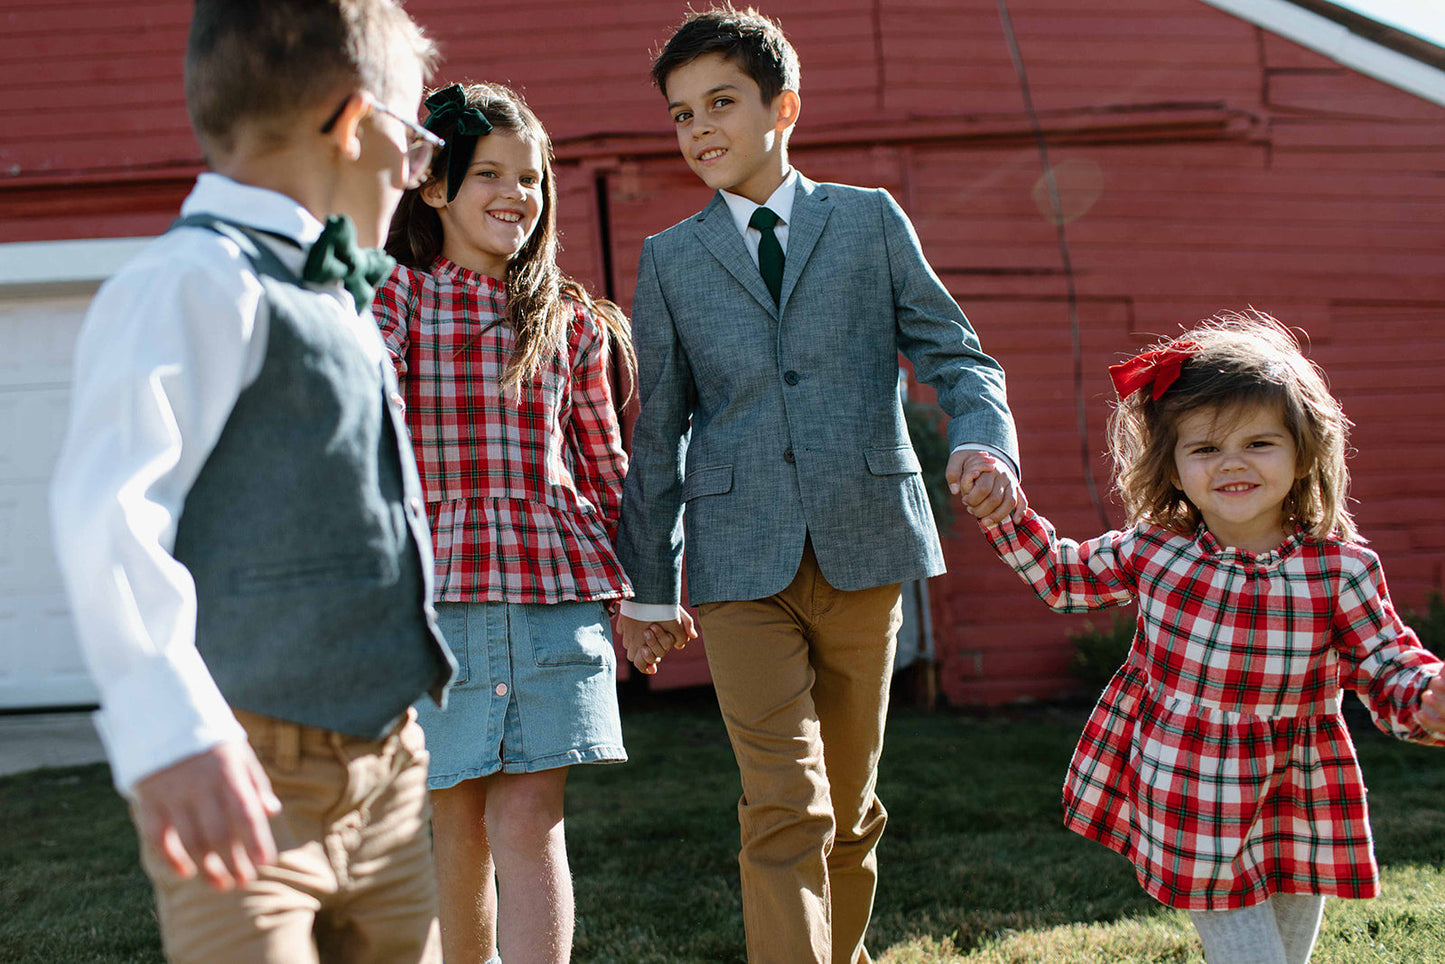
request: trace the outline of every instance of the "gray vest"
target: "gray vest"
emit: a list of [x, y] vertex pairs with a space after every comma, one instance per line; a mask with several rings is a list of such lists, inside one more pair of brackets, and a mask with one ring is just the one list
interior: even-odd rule
[[394, 403], [396, 381], [388, 363], [371, 364], [351, 333], [319, 309], [318, 297], [245, 229], [204, 215], [182, 219], [174, 225], [210, 228], [237, 243], [250, 260], [264, 290], [269, 323], [264, 362], [256, 381], [241, 393], [217, 443], [188, 494], [177, 528], [174, 556], [188, 567], [197, 588], [197, 648], [228, 703], [254, 713], [367, 738], [379, 737], [411, 703], [429, 691], [440, 704], [456, 664], [436, 626], [431, 597], [432, 556], [421, 491], [402, 416]]

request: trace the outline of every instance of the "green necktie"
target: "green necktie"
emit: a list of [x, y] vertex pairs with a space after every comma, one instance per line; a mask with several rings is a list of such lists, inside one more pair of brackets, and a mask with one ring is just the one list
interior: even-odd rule
[[780, 304], [780, 298], [785, 257], [783, 251], [774, 231], [774, 227], [780, 220], [776, 214], [766, 207], [758, 207], [749, 221], [749, 226], [758, 230], [761, 235], [758, 252], [759, 269], [763, 279], [776, 304]]

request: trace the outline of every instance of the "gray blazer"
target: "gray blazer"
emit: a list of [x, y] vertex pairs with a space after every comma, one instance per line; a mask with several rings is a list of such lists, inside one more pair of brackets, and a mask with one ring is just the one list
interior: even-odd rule
[[800, 180], [791, 215], [780, 308], [775, 305], [720, 194], [702, 213], [644, 241], [633, 308], [641, 409], [632, 437], [632, 457], [624, 488], [618, 551], [642, 604], [678, 602], [685, 531], [689, 602], [760, 599], [785, 589], [797, 572], [807, 534], [825, 578], [838, 589], [854, 590], [940, 574], [946, 570], [916, 456], [910, 444], [897, 391], [899, 350], [911, 360], [918, 378], [936, 389], [951, 444], [984, 443], [1018, 458], [1002, 368], [982, 351], [969, 322], [926, 262], [911, 224], [888, 192]]

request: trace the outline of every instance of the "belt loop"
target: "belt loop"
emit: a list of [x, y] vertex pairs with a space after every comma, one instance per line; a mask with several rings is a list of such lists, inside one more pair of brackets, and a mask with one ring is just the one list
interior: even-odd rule
[[290, 772], [298, 769], [301, 752], [301, 728], [299, 724], [289, 722], [277, 721], [272, 729], [275, 735], [275, 765], [280, 771]]

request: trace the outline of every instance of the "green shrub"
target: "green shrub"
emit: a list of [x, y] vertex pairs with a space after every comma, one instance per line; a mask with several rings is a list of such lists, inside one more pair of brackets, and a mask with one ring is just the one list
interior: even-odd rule
[[1426, 607], [1423, 613], [1405, 609], [1402, 614], [1405, 621], [1419, 637], [1423, 645], [1437, 655], [1445, 659], [1445, 600], [1439, 591], [1431, 593], [1427, 600]]
[[1085, 624], [1085, 629], [1068, 634], [1074, 645], [1074, 652], [1070, 664], [1070, 671], [1082, 682], [1102, 688], [1124, 661], [1129, 651], [1136, 627], [1132, 608], [1115, 614], [1109, 627], [1100, 629], [1091, 622]]
[[953, 499], [944, 476], [951, 453], [948, 441], [943, 429], [944, 417], [938, 407], [910, 401], [904, 403], [905, 420], [911, 443], [922, 467], [922, 478], [926, 489], [935, 523], [940, 533], [945, 535], [953, 531]]

